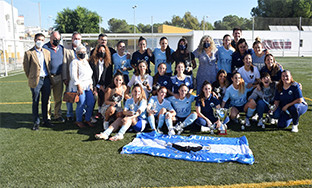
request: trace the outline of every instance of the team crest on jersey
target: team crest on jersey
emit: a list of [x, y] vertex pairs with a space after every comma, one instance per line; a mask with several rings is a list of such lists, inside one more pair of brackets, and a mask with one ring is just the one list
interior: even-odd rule
[[188, 86], [191, 84], [188, 82], [186, 82], [185, 85]]
[[283, 95], [283, 92], [281, 92], [280, 95]]
[[210, 105], [212, 107], [214, 107], [214, 103], [211, 102]]
[[145, 56], [144, 58], [147, 62], [149, 58], [148, 57], [148, 56]]
[[250, 78], [253, 79], [254, 77], [254, 75], [250, 75]]
[[163, 84], [166, 85], [169, 83], [166, 81], [164, 81]]
[[289, 92], [288, 90], [288, 94], [291, 95], [292, 93], [291, 89]]

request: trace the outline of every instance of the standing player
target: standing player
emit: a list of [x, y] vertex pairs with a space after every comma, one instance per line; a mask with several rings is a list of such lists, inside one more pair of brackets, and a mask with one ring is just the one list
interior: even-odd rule
[[169, 47], [168, 40], [166, 37], [162, 37], [159, 42], [161, 48], [155, 48], [154, 52], [153, 53], [154, 57], [155, 71], [155, 76], [158, 71], [158, 69], [157, 69], [160, 63], [165, 63], [166, 67], [167, 67], [166, 72], [167, 75], [170, 76], [172, 75], [172, 59], [171, 55], [174, 51]]

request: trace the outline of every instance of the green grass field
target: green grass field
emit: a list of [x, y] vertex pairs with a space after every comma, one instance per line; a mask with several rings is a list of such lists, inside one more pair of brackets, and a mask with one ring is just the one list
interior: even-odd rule
[[[1, 121], [0, 130], [0, 187], [144, 187], [212, 185], [228, 185], [244, 183], [254, 183], [297, 180], [312, 180], [312, 112], [312, 85], [312, 58], [277, 58], [278, 62], [291, 71], [295, 80], [303, 84], [303, 95], [308, 98], [309, 110], [300, 118], [299, 133], [290, 133], [290, 128], [280, 130], [271, 125], [264, 131], [257, 127], [254, 122], [250, 128], [243, 132], [229, 124], [228, 137], [240, 137], [245, 135], [249, 141], [250, 147], [254, 154], [256, 162], [252, 165], [245, 165], [233, 162], [219, 164], [213, 163], [203, 163], [161, 158], [144, 155], [121, 155], [120, 152], [122, 147], [134, 139], [135, 133], [127, 133], [124, 140], [116, 142], [94, 140], [94, 134], [102, 130], [102, 124], [97, 122], [97, 128], [80, 129], [71, 123], [59, 124], [54, 128], [42, 128], [38, 131], [31, 131], [32, 124], [31, 105], [31, 93], [24, 74], [9, 77], [0, 79], [0, 117]], [[195, 134], [187, 132], [183, 135]], [[65, 104], [61, 107], [66, 110]], [[307, 187], [312, 185], [305, 185], [301, 187]], [[210, 134], [200, 134], [208, 136]]]

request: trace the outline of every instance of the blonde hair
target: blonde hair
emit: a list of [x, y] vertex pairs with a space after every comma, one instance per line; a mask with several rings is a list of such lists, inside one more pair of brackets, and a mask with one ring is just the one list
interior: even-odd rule
[[240, 82], [238, 86], [239, 93], [242, 93], [242, 95], [245, 91], [245, 83], [243, 78], [242, 78], [240, 73], [236, 72], [237, 73], [234, 73], [233, 77], [232, 77], [233, 79], [236, 74], [240, 75], [241, 79], [240, 78]]
[[212, 52], [216, 50], [216, 47], [214, 42], [212, 38], [213, 37], [211, 37], [208, 35], [204, 35], [201, 39], [199, 44], [198, 47], [198, 53], [201, 54], [204, 48], [203, 49], [203, 45], [205, 40], [206, 40], [207, 38], [210, 43], [210, 47], [208, 48], [210, 48]]

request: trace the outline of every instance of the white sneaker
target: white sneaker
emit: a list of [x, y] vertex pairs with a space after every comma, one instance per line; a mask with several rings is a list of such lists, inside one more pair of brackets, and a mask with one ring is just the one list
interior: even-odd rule
[[97, 121], [97, 120], [93, 115], [91, 118], [91, 123], [96, 123]]
[[245, 130], [245, 126], [243, 125], [241, 125], [241, 130]]
[[107, 135], [103, 132], [99, 133], [101, 134], [96, 134], [95, 137], [96, 139], [101, 140], [107, 140], [108, 139], [108, 135]]
[[174, 125], [174, 130], [177, 131], [177, 135], [180, 135], [183, 131], [184, 130], [183, 127], [184, 124], [181, 122], [179, 122], [175, 127]]
[[253, 122], [254, 121], [257, 121], [258, 117], [259, 117], [257, 113], [252, 117]]
[[103, 125], [104, 130], [108, 129], [109, 125], [109, 122], [105, 121], [104, 120]]
[[117, 133], [117, 134], [109, 139], [111, 141], [115, 141], [122, 140], [124, 138], [123, 134]]
[[171, 129], [169, 129], [168, 134], [170, 136], [176, 135], [175, 134], [175, 132], [173, 128]]
[[264, 125], [263, 122], [263, 118], [260, 118], [258, 123], [257, 126], [259, 126], [259, 127]]
[[205, 126], [201, 126], [201, 132], [210, 132], [210, 128]]
[[246, 117], [245, 120], [245, 125], [248, 127], [252, 126], [251, 125], [249, 120], [250, 119]]
[[298, 131], [298, 123], [297, 125], [293, 125], [292, 128], [291, 132], [297, 133]]
[[263, 124], [262, 127], [262, 129], [265, 129], [265, 124]]

